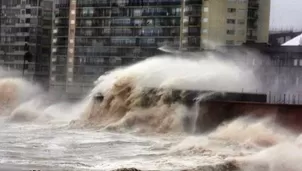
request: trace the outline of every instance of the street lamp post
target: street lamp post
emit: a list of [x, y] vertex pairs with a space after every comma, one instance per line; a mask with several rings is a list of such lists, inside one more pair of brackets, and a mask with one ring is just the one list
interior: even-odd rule
[[29, 50], [29, 45], [26, 43], [25, 42], [24, 49], [25, 53], [23, 59], [23, 66], [22, 75], [24, 78], [24, 73], [25, 69], [28, 69], [28, 64], [26, 64], [26, 60], [27, 62], [31, 62], [32, 60], [32, 55], [30, 51]]

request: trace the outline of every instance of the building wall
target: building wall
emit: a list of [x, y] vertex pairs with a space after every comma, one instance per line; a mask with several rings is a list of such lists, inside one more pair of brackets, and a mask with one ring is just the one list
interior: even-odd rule
[[267, 43], [268, 41], [269, 22], [270, 6], [270, 0], [224, 0], [226, 1], [214, 0], [211, 1], [207, 0], [203, 0], [202, 27], [202, 37], [203, 47], [206, 49], [212, 49], [218, 46], [231, 45], [241, 45], [248, 41], [260, 43]]
[[54, 0], [53, 9], [53, 19], [54, 17], [53, 24], [52, 39], [51, 52], [50, 75], [50, 82], [49, 80], [50, 88], [50, 92], [55, 93], [63, 94], [66, 93], [66, 73], [67, 69], [66, 67], [67, 63], [68, 37], [69, 3], [69, 0], [60, 1], [58, 0]]
[[216, 48], [214, 47], [224, 45], [226, 38], [226, 16], [227, 14], [226, 1], [221, 1], [216, 0], [212, 1], [204, 1], [203, 10], [203, 20], [202, 18], [203, 31], [207, 30], [207, 33], [203, 33], [202, 41], [203, 41], [204, 48], [209, 49]]
[[257, 24], [258, 27], [257, 32], [257, 40], [256, 42], [260, 43], [264, 43], [264, 42], [268, 43], [269, 37], [269, 32], [270, 8], [270, 0], [258, 0], [259, 6], [259, 16]]
[[[206, 49], [212, 49], [218, 46], [229, 45], [240, 45], [247, 41], [248, 34], [247, 34], [249, 6], [249, 0], [188, 0], [184, 1], [180, 0], [152, 0], [148, 1], [136, 0], [122, 1], [112, 0], [96, 1], [78, 0], [74, 1], [66, 0], [55, 0], [54, 9], [55, 13], [52, 50], [50, 79], [51, 89], [58, 91], [68, 92], [68, 94], [76, 94], [83, 95], [93, 87], [93, 83], [99, 76], [107, 71], [120, 66], [128, 65], [141, 60], [162, 53], [157, 49], [162, 46], [169, 46], [175, 49], [192, 51]], [[256, 8], [254, 13], [258, 13], [258, 8]], [[74, 6], [69, 2], [75, 2]]]

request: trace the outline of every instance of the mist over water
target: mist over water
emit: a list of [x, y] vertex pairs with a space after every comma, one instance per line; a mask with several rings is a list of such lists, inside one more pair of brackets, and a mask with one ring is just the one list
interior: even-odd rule
[[[178, 102], [172, 103], [166, 103], [172, 89], [189, 90], [212, 90], [222, 92], [250, 92], [261, 91], [263, 87], [253, 68], [238, 59], [239, 54], [225, 55], [219, 55], [214, 53], [186, 54], [176, 54], [159, 56], [148, 59], [130, 66], [115, 69], [101, 76], [96, 80], [94, 89], [88, 94], [86, 98], [76, 103], [62, 102], [53, 97], [36, 85], [17, 76], [10, 76], [8, 72], [0, 71], [0, 99], [1, 109], [0, 146], [2, 150], [0, 163], [5, 167], [11, 168], [44, 169], [54, 170], [58, 169], [101, 170], [109, 170], [124, 167], [133, 167], [146, 170], [164, 170], [189, 169], [204, 165], [211, 165], [218, 170], [214, 165], [222, 163], [230, 163], [246, 171], [266, 170], [270, 171], [283, 170], [302, 170], [300, 163], [302, 159], [301, 153], [302, 143], [301, 139], [298, 135], [275, 124], [272, 117], [262, 118], [242, 117], [223, 124], [207, 134], [194, 134], [198, 112], [203, 109], [196, 103], [190, 106]], [[197, 101], [202, 101], [213, 94], [207, 94], [199, 97]], [[145, 90], [152, 87], [152, 91]]]

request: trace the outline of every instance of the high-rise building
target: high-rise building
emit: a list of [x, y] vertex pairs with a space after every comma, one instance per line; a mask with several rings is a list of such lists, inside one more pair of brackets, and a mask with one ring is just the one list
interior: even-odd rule
[[56, 0], [54, 8], [55, 13], [52, 50], [51, 65], [50, 84], [51, 90], [60, 90], [71, 95], [79, 95], [90, 89], [94, 80], [103, 73], [118, 66], [127, 65], [134, 62], [161, 53], [157, 48], [167, 45], [182, 50], [193, 50], [212, 49], [217, 46], [232, 45], [240, 45], [248, 41], [257, 42], [268, 42], [268, 31], [270, 4], [270, 0], [151, 0], [100, 0], [96, 1], [88, 0]]
[[232, 46], [241, 45], [248, 42], [263, 43], [268, 43], [269, 29], [270, 7], [270, 0], [203, 0], [202, 27], [202, 46], [207, 49], [211, 49], [219, 46], [228, 45]]
[[0, 66], [7, 70], [18, 70], [23, 71], [23, 76], [28, 79], [35, 81], [37, 81], [47, 88], [49, 79], [49, 71], [51, 44], [52, 16], [53, 4], [52, 0], [1, 0], [0, 3], [1, 7], [0, 28]]

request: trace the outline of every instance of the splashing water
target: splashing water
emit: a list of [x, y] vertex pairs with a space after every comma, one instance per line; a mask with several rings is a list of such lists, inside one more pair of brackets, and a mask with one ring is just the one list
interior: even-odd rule
[[[48, 94], [44, 92], [37, 86], [20, 78], [10, 78], [8, 73], [0, 73], [0, 92], [1, 114], [5, 119], [1, 120], [0, 137], [0, 146], [2, 150], [0, 154], [0, 163], [4, 168], [41, 169], [56, 170], [61, 169], [98, 170], [102, 169], [109, 170], [119, 167], [134, 167], [145, 170], [174, 170], [201, 167], [216, 170], [228, 168], [236, 169], [240, 168], [245, 171], [264, 170], [271, 171], [286, 170], [297, 171], [302, 169], [300, 163], [302, 159], [301, 152], [302, 145], [301, 137], [275, 124], [271, 117], [259, 119], [248, 117], [242, 117], [221, 125], [215, 131], [200, 135], [189, 134], [196, 129], [197, 116], [200, 109], [199, 102], [213, 95], [209, 94], [199, 96], [193, 104], [183, 103], [174, 101], [172, 89], [189, 90], [240, 91], [261, 91], [261, 85], [254, 74], [252, 69], [242, 63], [235, 60], [225, 60], [214, 54], [195, 54], [186, 58], [178, 56], [183, 54], [178, 53], [173, 56], [168, 55], [151, 58], [136, 64], [114, 70], [103, 75], [96, 81], [96, 85], [87, 98], [75, 104], [49, 99]], [[182, 98], [184, 92], [180, 92]]]
[[[42, 92], [42, 90], [39, 86], [35, 85], [32, 84], [20, 78], [4, 78], [0, 79], [0, 105], [2, 110], [0, 111], [12, 110], [22, 103], [38, 95]], [[8, 112], [6, 112], [1, 112], [1, 114], [4, 114]]]
[[92, 93], [102, 92], [103, 93], [108, 93], [115, 86], [113, 85], [123, 79], [131, 79], [131, 83], [137, 87], [171, 88], [178, 89], [203, 90], [234, 91], [241, 91], [243, 87], [247, 91], [255, 91], [260, 85], [249, 67], [240, 65], [234, 61], [222, 60], [213, 56], [194, 59], [187, 59], [179, 57], [165, 56], [160, 56], [158, 57], [150, 58], [146, 60], [128, 67], [122, 68], [112, 71], [107, 74], [102, 76], [97, 80], [96, 85]]
[[[96, 83], [96, 87], [92, 90], [91, 97], [100, 92], [104, 97], [104, 101], [100, 104], [95, 104], [92, 97], [89, 107], [81, 120], [85, 123], [113, 129], [120, 127], [134, 127], [159, 132], [181, 131], [181, 127], [183, 116], [196, 112], [191, 110], [186, 113], [179, 113], [180, 109], [185, 107], [179, 104], [166, 105], [162, 102], [165, 101], [165, 94], [170, 94], [166, 91], [160, 91], [160, 89], [202, 90], [235, 91], [239, 91], [244, 87], [246, 91], [252, 91], [260, 88], [257, 80], [253, 74], [252, 70], [239, 64], [234, 61], [228, 61], [222, 60], [213, 56], [208, 57], [204, 56], [197, 59], [185, 59], [180, 57], [164, 56], [160, 56], [148, 59], [140, 63], [127, 67], [114, 70], [100, 77]], [[153, 96], [148, 99], [153, 102], [153, 106], [148, 108], [141, 108], [143, 101], [146, 96]], [[144, 92], [144, 88], [155, 88], [159, 90], [150, 94]], [[250, 78], [246, 81], [241, 81], [246, 78]]]

